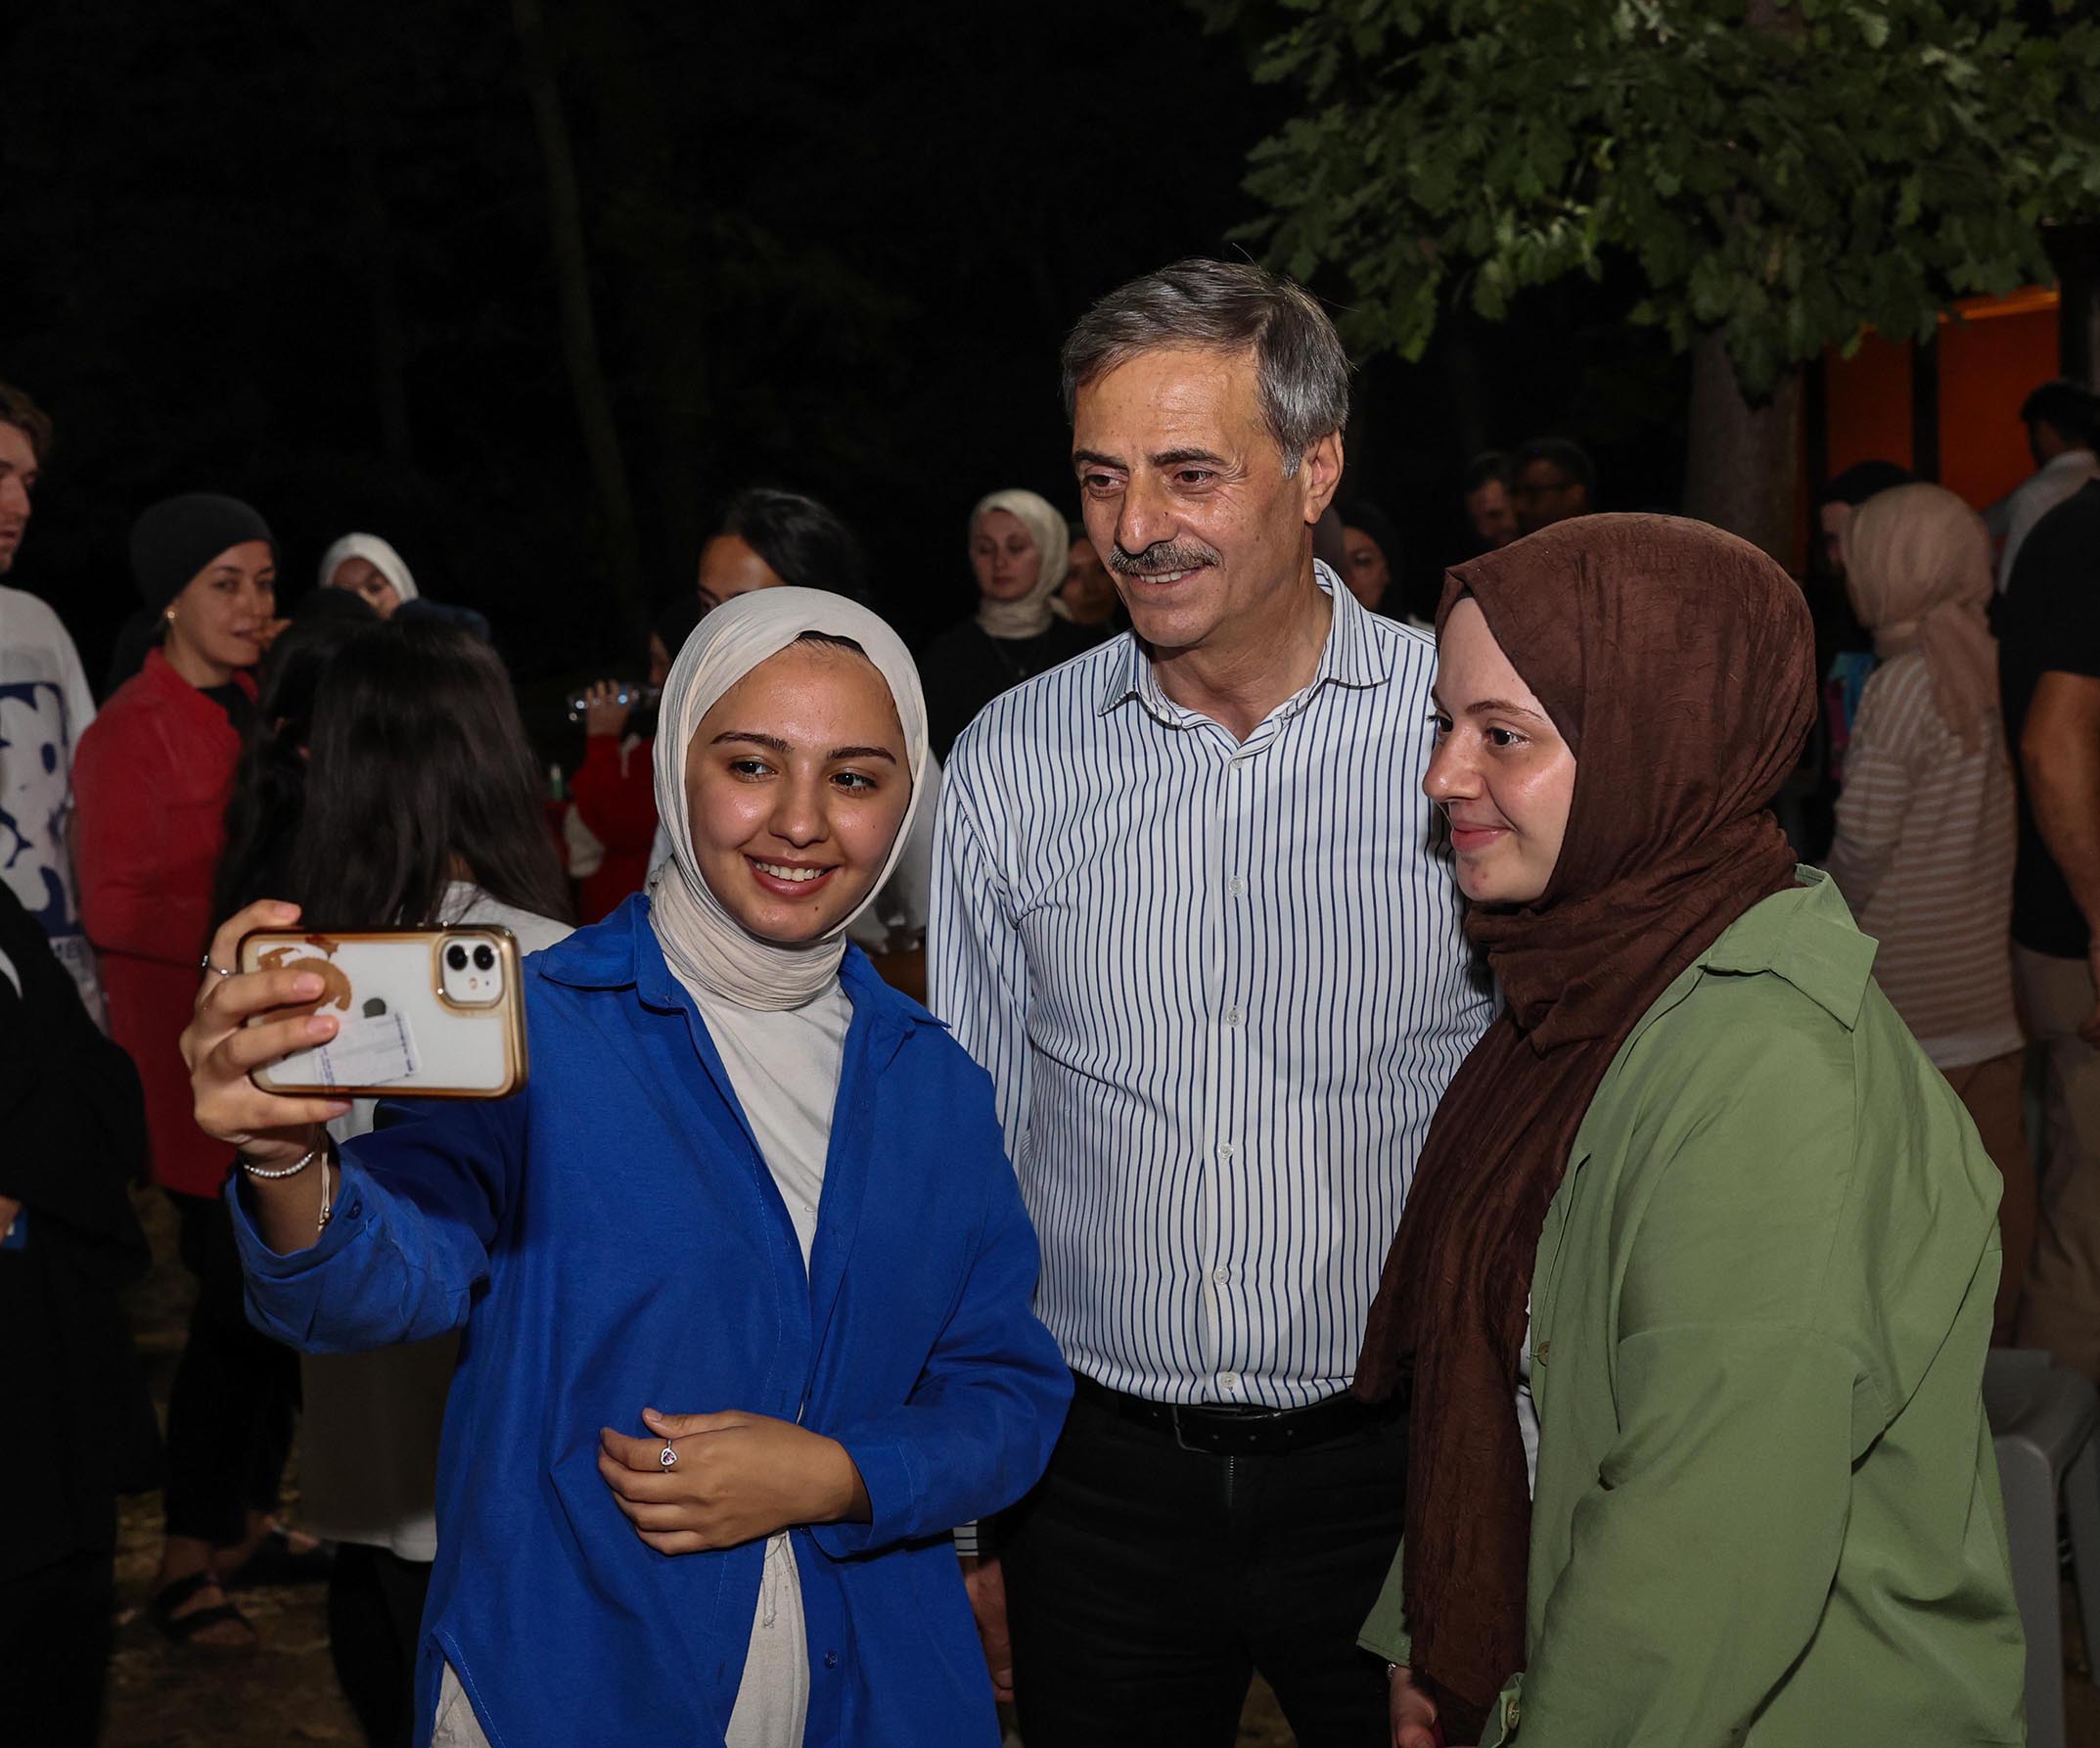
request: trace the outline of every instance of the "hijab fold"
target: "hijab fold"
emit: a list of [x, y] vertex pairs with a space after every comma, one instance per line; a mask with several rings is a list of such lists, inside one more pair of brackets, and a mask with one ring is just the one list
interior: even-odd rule
[[1939, 484], [1917, 482], [1880, 492], [1855, 510], [1846, 535], [1847, 586], [1860, 622], [1874, 633], [1876, 653], [1884, 662], [1914, 650], [1922, 655], [1937, 713], [1965, 748], [1974, 752], [1998, 705], [1997, 656], [1985, 613], [1995, 592], [1989, 535], [1981, 518], [1958, 495]]
[[380, 536], [361, 532], [350, 532], [336, 540], [325, 552], [319, 568], [319, 587], [332, 588], [337, 571], [348, 559], [361, 558], [368, 562], [392, 585], [403, 602], [419, 599], [419, 591], [411, 572], [391, 543]]
[[1052, 600], [1065, 579], [1070, 544], [1070, 526], [1049, 502], [1031, 490], [1008, 489], [985, 495], [973, 509], [969, 523], [973, 542], [985, 514], [1003, 510], [1019, 519], [1034, 540], [1039, 564], [1034, 584], [1026, 596], [1010, 601], [996, 601], [981, 595], [975, 621], [987, 635], [1000, 639], [1019, 640], [1034, 637], [1049, 629], [1053, 621]]
[[1471, 907], [1465, 927], [1500, 981], [1506, 1007], [1454, 1077], [1428, 1135], [1370, 1316], [1354, 1390], [1372, 1401], [1390, 1396], [1410, 1372], [1414, 1389], [1402, 1592], [1417, 1678], [1438, 1698], [1456, 1740], [1472, 1740], [1504, 1681], [1524, 1665], [1530, 1500], [1515, 1400], [1540, 1228], [1592, 1098], [1621, 1046], [1666, 987], [1747, 909], [1794, 882], [1794, 857], [1767, 805], [1795, 760], [1814, 714], [1812, 631], [1794, 581], [1756, 547], [1698, 523], [1658, 516], [1591, 516], [1558, 525], [1449, 572], [1438, 617], [1439, 633], [1456, 602], [1471, 595], [1502, 649], [1577, 758], [1564, 846], [1544, 895], [1517, 908]]
[[[780, 586], [738, 595], [706, 616], [675, 656], [661, 698], [654, 754], [654, 796], [673, 852], [652, 875], [650, 920], [670, 969], [691, 993], [771, 1012], [803, 1006], [834, 986], [845, 951], [847, 928], [887, 882], [908, 839], [921, 800], [929, 747], [925, 706], [915, 664], [896, 633], [872, 612], [843, 597], [804, 588]], [[858, 904], [816, 939], [792, 945], [765, 941], [745, 930], [707, 884], [694, 853], [685, 773], [690, 743], [708, 710], [747, 674], [810, 632], [853, 640], [887, 683], [902, 728], [912, 796], [883, 868]]]

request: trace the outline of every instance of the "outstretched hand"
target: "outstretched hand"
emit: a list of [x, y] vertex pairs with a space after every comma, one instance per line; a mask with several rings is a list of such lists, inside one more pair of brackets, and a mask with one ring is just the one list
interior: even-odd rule
[[[281, 970], [230, 975], [243, 937], [256, 929], [293, 927], [299, 913], [297, 905], [265, 900], [248, 906], [222, 924], [212, 940], [204, 970], [191, 1020], [178, 1040], [192, 1079], [195, 1120], [205, 1132], [240, 1149], [259, 1165], [296, 1159], [314, 1145], [317, 1127], [350, 1109], [340, 1099], [286, 1097], [263, 1092], [250, 1079], [251, 1072], [333, 1037], [339, 1021], [311, 1010], [324, 991], [319, 978], [310, 973]], [[283, 1010], [287, 1017], [251, 1021]]]
[[[799, 1525], [868, 1518], [871, 1506], [860, 1475], [843, 1445], [788, 1421], [736, 1411], [702, 1414], [666, 1414], [645, 1407], [641, 1417], [651, 1436], [636, 1439], [603, 1428], [598, 1468], [641, 1540], [662, 1553], [678, 1554], [737, 1545]], [[667, 1468], [661, 1460], [667, 1446], [677, 1460]]]

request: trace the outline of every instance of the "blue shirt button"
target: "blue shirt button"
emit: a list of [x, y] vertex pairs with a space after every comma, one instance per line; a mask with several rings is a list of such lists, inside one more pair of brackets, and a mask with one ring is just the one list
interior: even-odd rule
[[823, 1657], [826, 1669], [835, 1669], [839, 1662], [839, 1653], [835, 1650], [828, 1650]]

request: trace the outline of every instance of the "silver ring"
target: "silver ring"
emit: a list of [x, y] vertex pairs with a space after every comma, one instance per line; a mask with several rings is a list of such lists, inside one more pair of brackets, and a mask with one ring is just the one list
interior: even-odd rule
[[235, 974], [232, 970], [219, 967], [209, 960], [208, 953], [200, 959], [200, 967], [214, 973], [222, 978], [230, 977]]
[[676, 1466], [678, 1459], [677, 1453], [671, 1443], [667, 1441], [660, 1453], [659, 1461], [662, 1469], [668, 1470]]

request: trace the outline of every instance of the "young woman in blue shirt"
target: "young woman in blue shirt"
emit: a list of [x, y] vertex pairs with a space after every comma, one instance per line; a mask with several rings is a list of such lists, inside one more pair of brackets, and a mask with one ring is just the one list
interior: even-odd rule
[[[655, 778], [676, 851], [648, 894], [525, 964], [530, 1084], [503, 1102], [411, 1106], [334, 1159], [319, 1128], [342, 1105], [262, 1095], [249, 1071], [334, 1034], [332, 1019], [262, 1017], [319, 994], [293, 974], [206, 975], [186, 1042], [201, 1125], [241, 1149], [231, 1199], [256, 1322], [308, 1352], [346, 1351], [463, 1330], [439, 1460], [437, 1552], [419, 1661], [420, 1738], [516, 1748], [630, 1738], [680, 1744], [997, 1742], [995, 1707], [947, 1530], [1018, 1498], [1041, 1472], [1070, 1398], [1070, 1375], [1029, 1308], [1038, 1262], [982, 1075], [929, 1015], [877, 979], [844, 932], [893, 863], [928, 754], [924, 705], [910, 657], [881, 620], [838, 596], [777, 588], [725, 603], [691, 637], [664, 689]], [[227, 922], [209, 957], [228, 968], [242, 934], [297, 915], [264, 903]], [[319, 1225], [326, 1173], [335, 1173], [332, 1219]]]

